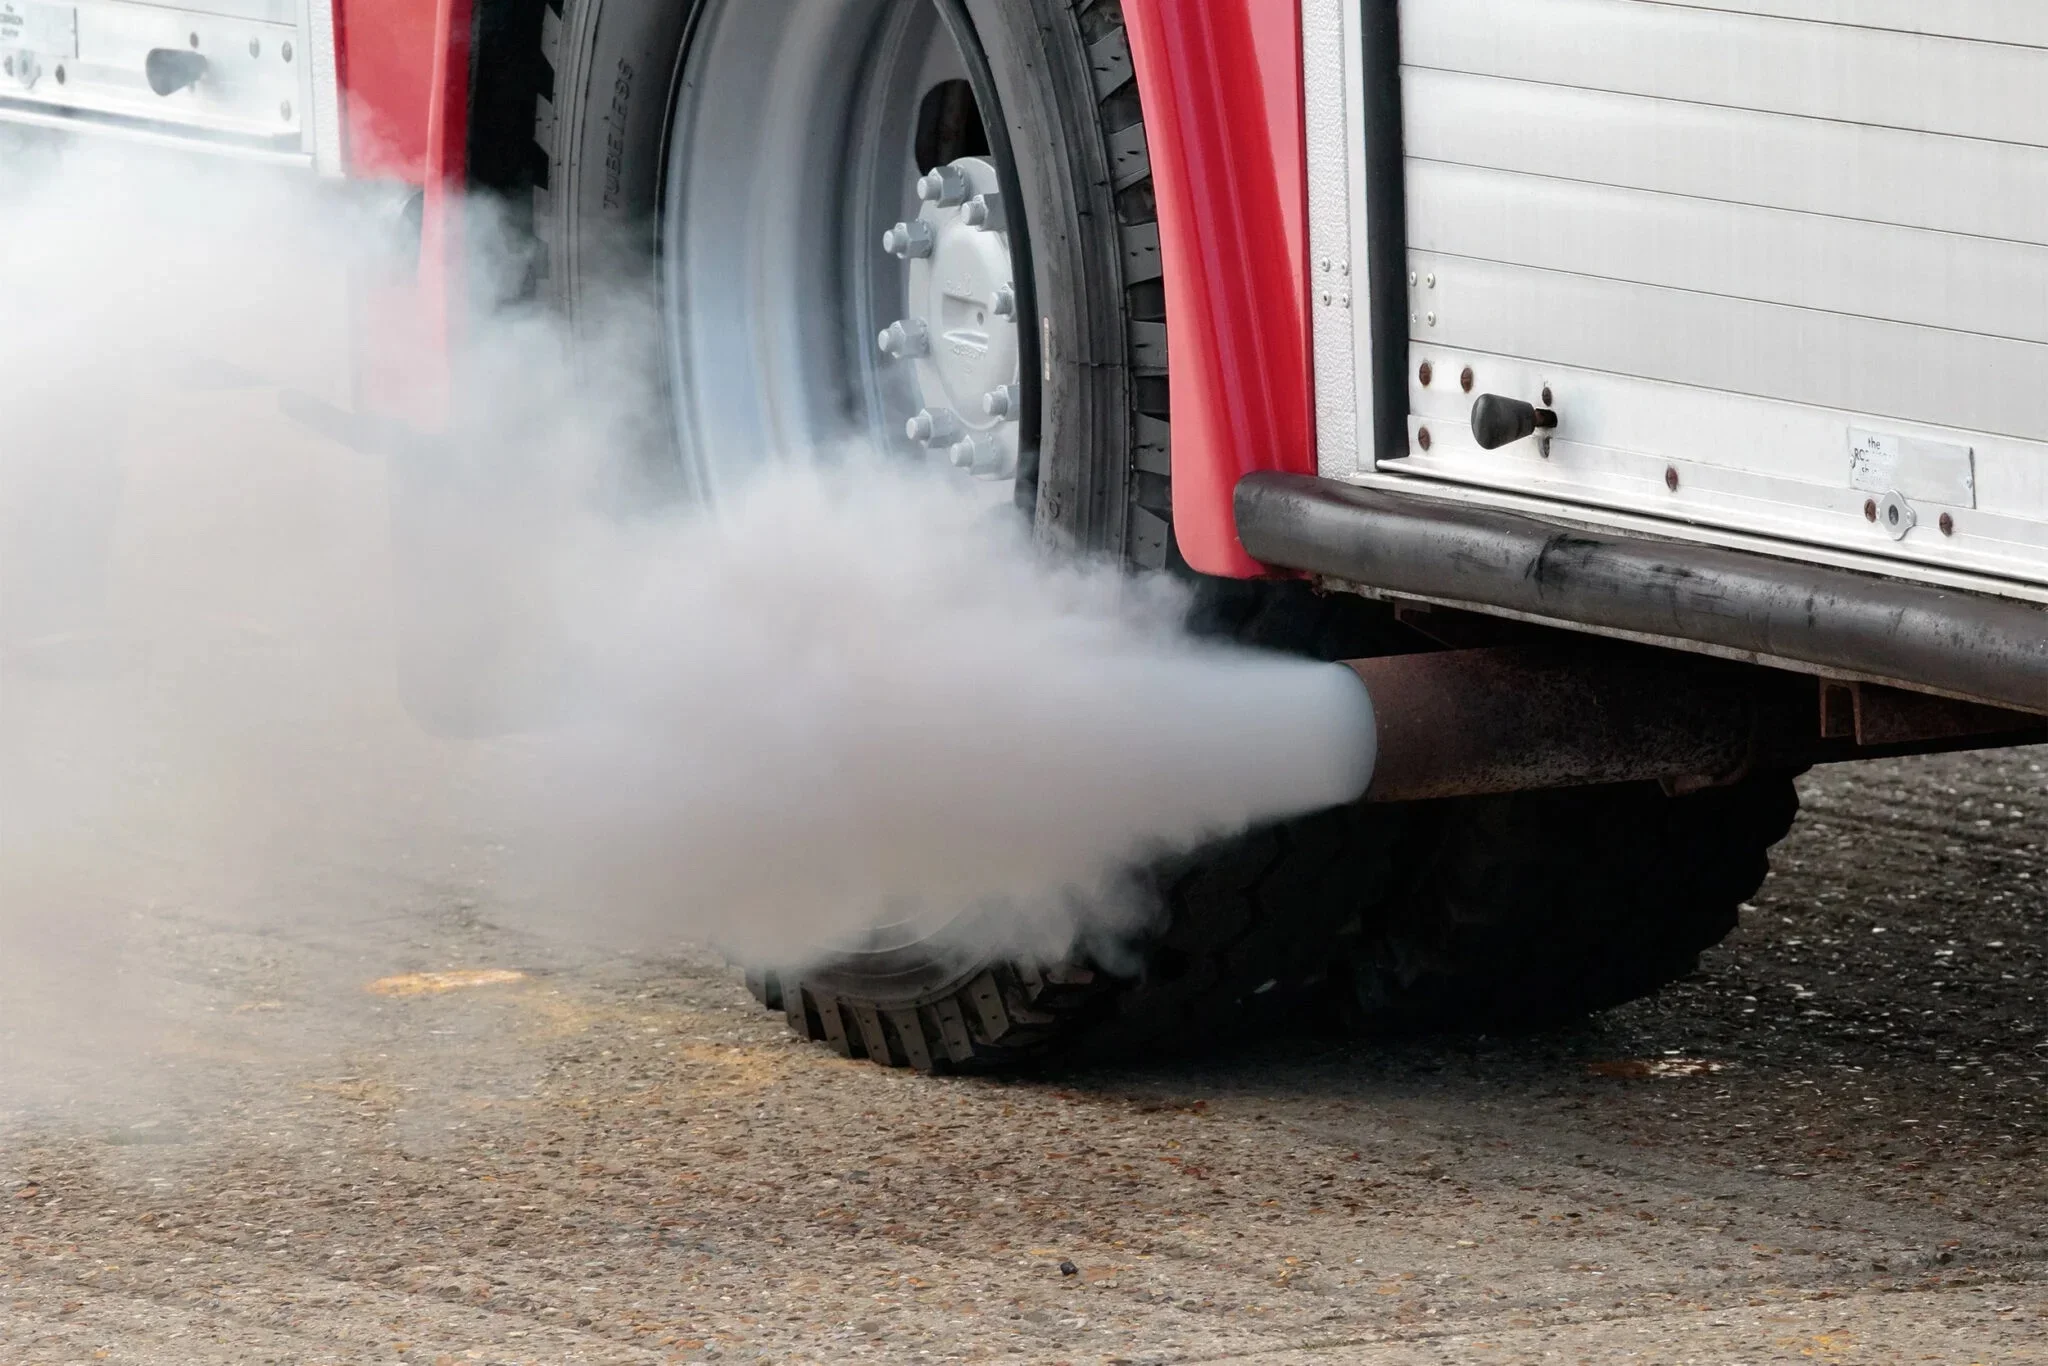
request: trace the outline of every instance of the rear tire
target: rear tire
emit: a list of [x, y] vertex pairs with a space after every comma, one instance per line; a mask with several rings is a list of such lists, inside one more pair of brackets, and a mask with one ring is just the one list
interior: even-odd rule
[[[1172, 564], [1164, 297], [1146, 139], [1117, 0], [943, 0], [973, 42], [1002, 109], [1024, 205], [1037, 324], [1029, 340], [1049, 347], [1020, 379], [1036, 396], [1037, 435], [1019, 469], [1018, 496], [1047, 543], [1154, 571]], [[1340, 926], [1371, 915], [1393, 884], [1391, 847], [1400, 812], [1337, 811], [1249, 834], [1147, 875], [1161, 907], [1136, 975], [1112, 975], [1090, 960], [1042, 968], [952, 956], [930, 940], [840, 956], [794, 976], [754, 969], [749, 985], [800, 1032], [851, 1055], [930, 1070], [1011, 1063], [1086, 1040], [1098, 1047], [1219, 1038], [1302, 1002], [1328, 978], [1327, 947]], [[538, 105], [534, 231], [541, 249], [543, 297], [573, 319], [606, 300], [604, 284], [652, 272], [668, 158], [665, 95], [695, 41], [730, 40], [724, 9], [651, 0], [570, 0], [542, 16], [540, 49], [548, 67]], [[1418, 645], [1383, 611], [1360, 600], [1234, 584], [1218, 586], [1205, 607], [1211, 629], [1249, 643], [1339, 657]], [[716, 71], [691, 77], [693, 110], [716, 100], [701, 87]], [[780, 0], [744, 0], [757, 27]], [[774, 175], [777, 168], [744, 164], [735, 173]], [[840, 385], [857, 404], [867, 384]], [[852, 229], [880, 237], [873, 222]]]
[[1347, 1030], [1372, 1035], [1440, 1030], [1518, 1032], [1551, 1027], [1652, 994], [1697, 969], [1699, 954], [1735, 929], [1739, 910], [1769, 873], [1766, 851], [1787, 834], [1800, 806], [1791, 776], [1770, 774], [1674, 799], [1653, 783], [1447, 802], [1426, 860], [1413, 873], [1413, 890], [1386, 918], [1346, 937], [1334, 1007]]

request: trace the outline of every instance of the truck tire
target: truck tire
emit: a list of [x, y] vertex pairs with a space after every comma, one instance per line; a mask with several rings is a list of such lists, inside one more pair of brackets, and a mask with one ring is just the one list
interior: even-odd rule
[[1438, 1030], [1514, 1032], [1548, 1028], [1646, 996], [1696, 970], [1699, 955], [1735, 929], [1739, 910], [1768, 874], [1767, 851], [1790, 830], [1800, 805], [1791, 775], [1772, 773], [1677, 798], [1652, 783], [1444, 802], [1409, 890], [1383, 919], [1354, 927], [1344, 938], [1332, 1004], [1346, 1031], [1374, 1036]]
[[[1159, 571], [1170, 565], [1164, 300], [1143, 125], [1117, 0], [943, 0], [932, 5], [794, 5], [781, 0], [569, 0], [542, 13], [533, 223], [544, 299], [581, 325], [599, 325], [605, 286], [666, 261], [668, 310], [694, 249], [672, 221], [697, 203], [728, 224], [731, 212], [675, 162], [680, 151], [729, 159], [726, 175], [757, 181], [805, 171], [802, 160], [763, 165], [765, 136], [728, 151], [699, 142], [687, 127], [762, 121], [761, 106], [835, 100], [851, 117], [821, 111], [818, 123], [854, 125], [819, 161], [853, 168], [854, 195], [818, 187], [809, 204], [881, 202], [843, 236], [872, 244], [907, 202], [911, 177], [965, 159], [1005, 160], [1026, 211], [1012, 242], [1020, 295], [1036, 296], [1018, 350], [1051, 340], [1051, 353], [1018, 363], [1017, 383], [1035, 402], [1015, 476], [1015, 499], [1049, 543]], [[1086, 1042], [1098, 1048], [1222, 1037], [1301, 1003], [1328, 978], [1327, 945], [1390, 889], [1400, 814], [1353, 809], [1259, 830], [1149, 874], [1161, 911], [1137, 958], [1115, 974], [1086, 959], [1042, 968], [954, 954], [916, 936], [842, 952], [797, 974], [750, 970], [754, 992], [808, 1037], [880, 1062], [935, 1070], [1000, 1064]], [[1248, 643], [1344, 657], [1412, 644], [1387, 613], [1294, 586], [1275, 592], [1221, 584], [1202, 608], [1212, 628]], [[892, 105], [914, 116], [897, 134], [919, 144], [902, 186], [860, 190], [861, 117]], [[692, 413], [675, 402], [685, 489], [716, 498], [724, 473], [693, 464]], [[886, 385], [844, 361], [822, 367], [854, 410]], [[936, 71], [950, 78], [897, 99], [863, 84], [893, 70]], [[859, 297], [841, 304], [845, 337], [872, 337], [895, 313], [863, 315]], [[782, 335], [774, 318], [723, 319], [774, 353]], [[802, 54], [820, 46], [843, 54], [844, 72], [802, 68]], [[1007, 117], [993, 127], [979, 116], [992, 88]], [[715, 87], [738, 72], [742, 82], [728, 111]], [[739, 271], [707, 269], [707, 290]], [[692, 385], [670, 372], [672, 394]]]
[[[667, 312], [667, 383], [680, 488], [713, 499], [729, 477], [712, 456], [758, 439], [803, 440], [851, 414], [883, 445], [903, 417], [901, 376], [879, 375], [860, 353], [888, 320], [886, 275], [858, 261], [898, 212], [923, 213], [905, 190], [863, 179], [875, 117], [914, 111], [890, 136], [915, 143], [914, 175], [950, 165], [995, 184], [1012, 207], [1010, 246], [1019, 295], [1016, 382], [1024, 400], [1012, 477], [1016, 504], [1050, 544], [1183, 574], [1170, 529], [1165, 307], [1144, 125], [1118, 0], [934, 0], [928, 5], [803, 5], [794, 0], [550, 0], [537, 16], [537, 95], [528, 162], [539, 296], [579, 326], [596, 325], [622, 283], [639, 279]], [[1582, 798], [1544, 794], [1485, 804], [1347, 808], [1252, 832], [1148, 872], [1160, 913], [1130, 953], [1041, 967], [957, 955], [913, 935], [840, 952], [797, 973], [749, 969], [753, 991], [804, 1036], [882, 1063], [936, 1070], [998, 1066], [1058, 1051], [1118, 1051], [1224, 1040], [1333, 1000], [1354, 1026], [1380, 1029], [1391, 1017], [1444, 1019], [1455, 974], [1405, 970], [1438, 919], [1495, 927], [1510, 974], [1527, 904], [1519, 890], [1483, 871], [1513, 865], [1523, 824], [1544, 824]], [[1429, 648], [1379, 604], [1306, 585], [1204, 583], [1195, 628], [1250, 644], [1333, 659]], [[1593, 875], [1615, 851], [1591, 832], [1574, 845], [1586, 926], [1611, 926], [1652, 910], [1651, 873], [1619, 900]], [[764, 274], [745, 267], [775, 251], [823, 320], [792, 321], [730, 282]], [[1566, 1014], [1608, 1003], [1612, 990], [1585, 992], [1528, 960], [1515, 989]], [[752, 368], [694, 376], [708, 317]], [[1734, 822], [1725, 851], [1747, 869], [1775, 837], [1768, 822]], [[1650, 822], [1675, 804], [1656, 791], [1600, 797]], [[808, 108], [826, 142], [816, 155], [791, 155], [791, 121]], [[1639, 972], [1602, 978], [1661, 984], [1679, 959], [1657, 944]], [[927, 73], [902, 99], [875, 84], [897, 71]], [[790, 208], [745, 220], [721, 194]], [[712, 408], [741, 414], [707, 439], [697, 428]], [[1725, 920], [1748, 890], [1730, 887], [1713, 914]], [[1486, 950], [1458, 948], [1470, 968]], [[803, 382], [774, 391], [783, 370]]]

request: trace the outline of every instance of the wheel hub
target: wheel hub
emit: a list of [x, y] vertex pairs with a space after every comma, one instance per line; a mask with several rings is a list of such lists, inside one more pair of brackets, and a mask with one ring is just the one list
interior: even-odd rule
[[916, 219], [896, 225], [883, 236], [882, 250], [906, 262], [906, 314], [880, 333], [878, 348], [890, 361], [912, 366], [921, 407], [905, 424], [906, 436], [931, 450], [947, 452], [953, 464], [989, 481], [1015, 478], [1019, 455], [1019, 340], [1009, 235], [996, 168], [984, 159], [969, 156], [932, 170], [917, 182], [921, 207]]

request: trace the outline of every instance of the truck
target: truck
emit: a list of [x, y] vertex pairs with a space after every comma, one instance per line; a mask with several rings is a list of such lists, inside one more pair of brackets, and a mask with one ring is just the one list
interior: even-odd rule
[[[1797, 813], [1796, 777], [1812, 765], [2048, 740], [2048, 63], [2048, 10], [2016, 0], [858, 0], [0, 0], [0, 121], [256, 160], [358, 185], [407, 255], [404, 275], [365, 284], [354, 419], [398, 442], [431, 438], [461, 380], [452, 367], [379, 365], [381, 329], [406, 328], [448, 346], [475, 309], [537, 304], [573, 322], [623, 278], [659, 313], [663, 444], [677, 484], [713, 504], [748, 473], [735, 454], [856, 436], [997, 487], [1046, 544], [1190, 582], [1196, 632], [1353, 664], [1375, 699], [1380, 759], [1364, 801], [1242, 834], [1149, 870], [1162, 911], [1127, 963], [996, 961], [909, 925], [747, 979], [800, 1035], [884, 1064], [939, 1070], [995, 1067], [1050, 1053], [1232, 1037], [1285, 1003], [1359, 1032], [1538, 1029], [1656, 992], [1731, 931]], [[473, 207], [486, 201], [520, 250], [518, 271], [479, 268]]]

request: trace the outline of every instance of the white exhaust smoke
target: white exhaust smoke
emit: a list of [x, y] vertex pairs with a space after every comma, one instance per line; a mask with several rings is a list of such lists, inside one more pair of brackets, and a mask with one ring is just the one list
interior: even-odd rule
[[[596, 386], [542, 319], [481, 325], [461, 363], [484, 403], [458, 445], [493, 471], [492, 495], [435, 503], [436, 533], [490, 589], [513, 646], [452, 655], [474, 691], [531, 694], [537, 660], [550, 724], [527, 734], [469, 740], [434, 739], [398, 705], [397, 637], [479, 638], [458, 593], [436, 623], [394, 559], [388, 507], [405, 471], [283, 420], [277, 393], [296, 388], [346, 408], [347, 269], [361, 226], [311, 183], [166, 159], [75, 151], [34, 171], [16, 148], [0, 154], [0, 899], [1, 1018], [101, 974], [156, 905], [203, 905], [262, 924], [318, 912], [322, 877], [463, 887], [483, 909], [638, 948], [712, 941], [757, 962], [785, 967], [884, 924], [945, 925], [987, 947], [1049, 957], [1083, 941], [1105, 953], [1151, 911], [1122, 881], [1135, 863], [1264, 821], [1354, 798], [1370, 776], [1372, 718], [1349, 671], [1203, 644], [1181, 633], [1182, 589], [1048, 559], [952, 478], [855, 453], [759, 452], [762, 475], [723, 507], [621, 515], [617, 498], [647, 395]], [[629, 309], [612, 344], [636, 343]]]

